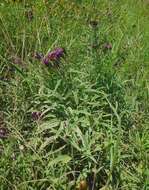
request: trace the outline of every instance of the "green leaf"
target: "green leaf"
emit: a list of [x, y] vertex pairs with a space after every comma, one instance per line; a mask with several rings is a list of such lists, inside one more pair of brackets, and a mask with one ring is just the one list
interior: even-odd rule
[[59, 155], [59, 156], [48, 163], [48, 167], [50, 167], [54, 165], [57, 165], [58, 163], [67, 164], [72, 158], [70, 156], [66, 155]]
[[46, 122], [45, 122], [39, 126], [38, 131], [37, 129], [37, 134], [41, 133], [46, 130], [51, 129], [55, 127], [59, 126], [60, 122], [60, 121], [53, 119], [53, 120]]

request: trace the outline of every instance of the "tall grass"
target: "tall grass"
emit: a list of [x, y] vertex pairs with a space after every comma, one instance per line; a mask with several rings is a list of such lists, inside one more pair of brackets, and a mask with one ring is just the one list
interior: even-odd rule
[[[139, 0], [127, 1], [106, 0], [98, 1], [69, 1], [65, 0], [47, 1], [27, 1], [22, 2], [4, 1], [0, 3], [0, 24], [1, 28], [0, 35], [1, 42], [0, 49], [0, 73], [0, 96], [1, 100], [0, 113], [0, 189], [5, 190], [39, 190], [71, 190], [75, 189], [84, 190], [119, 190], [147, 190], [149, 186], [149, 158], [148, 152], [149, 148], [148, 91], [148, 25], [147, 19], [149, 18], [147, 2]], [[58, 67], [44, 65], [42, 61], [35, 58], [35, 53], [41, 53], [45, 55], [57, 47], [65, 47], [66, 55], [62, 58]]]

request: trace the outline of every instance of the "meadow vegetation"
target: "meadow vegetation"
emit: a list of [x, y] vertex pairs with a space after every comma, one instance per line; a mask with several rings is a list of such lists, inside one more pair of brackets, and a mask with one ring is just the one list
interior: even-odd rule
[[145, 0], [33, 0], [12, 1], [0, 0], [0, 114], [0, 190], [122, 190], [149, 190], [149, 39], [149, 2]]

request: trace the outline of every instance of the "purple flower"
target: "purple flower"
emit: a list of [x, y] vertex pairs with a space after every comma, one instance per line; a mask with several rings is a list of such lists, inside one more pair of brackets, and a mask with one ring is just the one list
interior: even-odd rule
[[35, 120], [39, 120], [41, 117], [42, 113], [40, 112], [32, 112], [32, 119]]
[[58, 58], [63, 57], [63, 56], [65, 52], [63, 48], [56, 48], [55, 50], [55, 54], [56, 58]]
[[48, 57], [44, 57], [43, 60], [42, 60], [45, 65], [47, 65], [51, 62], [50, 61]]
[[51, 62], [55, 62], [53, 61], [59, 62], [62, 57], [64, 56], [65, 52], [66, 51], [62, 48], [56, 48], [56, 49], [48, 53], [43, 59], [43, 63], [46, 65], [47, 65]]

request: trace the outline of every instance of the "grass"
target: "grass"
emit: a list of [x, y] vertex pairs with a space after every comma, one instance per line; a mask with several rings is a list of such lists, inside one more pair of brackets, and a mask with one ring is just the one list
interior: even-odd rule
[[[66, 0], [44, 1], [40, 0], [34, 1], [28, 0], [12, 2], [6, 0], [0, 3], [0, 38], [1, 42], [0, 47], [0, 131], [0, 190], [7, 190], [80, 190], [149, 190], [149, 121], [148, 117], [149, 109], [148, 99], [149, 95], [148, 61], [149, 57], [148, 53], [149, 47], [148, 39], [149, 35], [148, 11], [149, 5], [147, 0], [103, 0], [99, 1], [87, 0], [76, 0], [70, 1]], [[64, 47], [66, 51], [65, 57], [61, 59], [59, 67], [48, 67], [34, 57], [35, 52], [47, 53], [57, 47]]]

